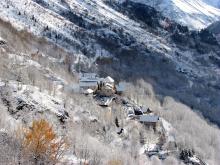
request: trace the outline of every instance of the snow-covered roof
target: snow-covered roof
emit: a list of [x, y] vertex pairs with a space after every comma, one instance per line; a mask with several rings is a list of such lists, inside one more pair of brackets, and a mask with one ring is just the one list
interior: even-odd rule
[[114, 83], [114, 79], [109, 76], [107, 76], [104, 80], [104, 82], [109, 83]]
[[139, 122], [140, 121], [141, 122], [145, 122], [154, 123], [158, 122], [159, 118], [159, 116], [155, 115], [144, 115], [140, 116]]
[[88, 89], [83, 92], [86, 94], [92, 94], [94, 91], [95, 90], [89, 89]]

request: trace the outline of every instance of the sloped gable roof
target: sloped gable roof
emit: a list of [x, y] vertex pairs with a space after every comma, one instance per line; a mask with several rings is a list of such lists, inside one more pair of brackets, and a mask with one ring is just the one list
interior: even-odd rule
[[140, 122], [145, 122], [154, 123], [158, 122], [159, 118], [159, 116], [155, 115], [143, 115], [141, 116], [140, 117]]
[[109, 76], [107, 76], [104, 80], [105, 82], [110, 83], [114, 83], [114, 79]]

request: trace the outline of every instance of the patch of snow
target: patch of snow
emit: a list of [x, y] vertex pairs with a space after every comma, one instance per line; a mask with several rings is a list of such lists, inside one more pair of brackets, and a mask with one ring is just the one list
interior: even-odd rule
[[80, 117], [76, 116], [73, 116], [73, 121], [76, 123], [80, 123], [81, 121]]
[[107, 76], [104, 80], [104, 82], [109, 83], [114, 83], [114, 79], [109, 76]]
[[166, 132], [169, 132], [173, 130], [173, 128], [171, 124], [169, 122], [162, 118], [160, 118], [162, 125], [162, 126]]
[[189, 159], [192, 163], [196, 163], [200, 164], [200, 160], [196, 157], [194, 155], [193, 157], [189, 157]]
[[146, 144], [141, 147], [139, 151], [139, 154], [144, 154], [146, 150], [147, 151], [149, 152], [150, 151], [155, 151], [158, 147], [156, 144], [152, 143], [150, 144]]
[[5, 85], [5, 83], [0, 80], [0, 87]]
[[2, 133], [7, 133], [7, 130], [5, 128], [1, 128], [0, 131]]
[[175, 142], [175, 137], [173, 133], [174, 129], [173, 127], [169, 122], [162, 118], [160, 118], [162, 129], [163, 127], [167, 140], [167, 142]]
[[35, 105], [38, 111], [50, 110], [52, 112], [57, 115], [63, 115], [64, 109], [64, 104], [62, 98], [55, 97], [48, 94], [48, 91], [40, 91], [40, 89], [36, 87], [29, 85], [22, 85], [20, 90], [16, 90], [18, 89], [18, 85], [17, 82], [13, 81], [8, 82], [8, 86], [12, 88], [14, 92], [14, 94], [13, 92], [14, 97], [19, 98], [31, 105]]
[[80, 159], [79, 159], [74, 155], [64, 155], [61, 161], [62, 162], [57, 164], [59, 165], [60, 163], [60, 165], [64, 163], [64, 164], [71, 165], [78, 165], [80, 163]]

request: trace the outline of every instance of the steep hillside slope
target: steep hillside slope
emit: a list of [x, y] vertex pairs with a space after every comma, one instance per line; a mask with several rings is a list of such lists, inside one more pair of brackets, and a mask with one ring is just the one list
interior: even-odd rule
[[219, 8], [220, 4], [219, 0], [210, 1], [208, 0], [157, 0], [153, 1], [149, 0], [132, 0], [132, 1], [141, 3], [153, 6], [157, 10], [162, 12], [165, 16], [182, 24], [188, 26], [192, 29], [201, 29], [206, 27], [210, 24], [220, 19], [220, 10]]
[[[4, 165], [12, 163], [15, 164], [28, 164], [20, 151], [20, 144], [14, 133], [20, 126], [29, 126], [34, 119], [44, 118], [51, 123], [59, 136], [64, 136], [68, 138], [69, 144], [68, 150], [64, 152], [64, 157], [60, 164], [74, 164], [78, 165], [83, 163], [85, 159], [91, 164], [98, 165], [106, 164], [115, 159], [127, 165], [152, 165], [156, 163], [167, 165], [171, 164], [176, 165], [183, 163], [178, 157], [180, 150], [185, 148], [194, 149], [195, 153], [206, 162], [211, 164], [216, 165], [219, 160], [218, 154], [220, 151], [220, 130], [208, 124], [205, 120], [195, 113], [188, 107], [176, 101], [170, 97], [166, 97], [162, 100], [158, 100], [153, 88], [151, 85], [143, 81], [139, 81], [134, 85], [128, 83], [127, 90], [124, 96], [128, 100], [134, 99], [141, 105], [149, 107], [159, 114], [162, 121], [171, 138], [175, 140], [178, 150], [173, 151], [169, 155], [166, 160], [160, 160], [156, 157], [148, 158], [144, 153], [148, 146], [155, 143], [159, 139], [160, 135], [155, 133], [134, 120], [127, 119], [127, 114], [123, 107], [116, 105], [111, 106], [114, 110], [110, 111], [111, 108], [103, 108], [95, 104], [92, 98], [83, 96], [73, 92], [72, 87], [76, 84], [75, 75], [73, 78], [68, 69], [68, 64], [64, 63], [60, 57], [56, 59], [56, 51], [62, 58], [66, 51], [61, 50], [55, 46], [53, 49], [45, 49], [46, 47], [50, 48], [52, 44], [35, 37], [25, 32], [21, 33], [12, 28], [8, 23], [0, 23], [1, 35], [8, 36], [4, 39], [4, 43], [0, 47], [0, 106], [1, 110], [0, 125], [0, 144], [1, 148], [0, 163]], [[121, 136], [117, 134], [118, 129], [115, 123], [115, 117], [117, 117], [120, 125], [125, 130]], [[40, 51], [35, 57], [32, 53], [36, 50]], [[165, 143], [163, 146], [164, 150], [169, 145]], [[17, 38], [13, 42], [9, 39]], [[12, 48], [12, 44], [18, 46]], [[144, 146], [143, 140], [147, 142]], [[89, 155], [81, 154], [85, 152]]]
[[[114, 154], [121, 153], [121, 158], [125, 164], [135, 164], [131, 158], [126, 158], [128, 154], [125, 150], [121, 151], [123, 144], [128, 145], [129, 141], [123, 140], [117, 136], [117, 129], [111, 121], [107, 119], [109, 112], [105, 109], [100, 107], [93, 102], [91, 98], [86, 97], [73, 92], [73, 87], [77, 84], [75, 76], [70, 72], [68, 60], [69, 54], [55, 45], [24, 31], [18, 31], [9, 24], [1, 21], [0, 26], [1, 36], [0, 55], [0, 106], [1, 110], [0, 125], [0, 143], [1, 149], [0, 164], [4, 165], [9, 164], [24, 164], [22, 165], [32, 164], [22, 154], [20, 150], [21, 144], [14, 132], [21, 133], [19, 127], [26, 127], [30, 126], [33, 120], [44, 119], [51, 123], [59, 136], [67, 138], [69, 142], [69, 147], [60, 163], [63, 164], [81, 164], [87, 161], [92, 164], [104, 164], [115, 157]], [[90, 153], [88, 156], [82, 156], [82, 152]], [[128, 122], [127, 128], [131, 127]], [[103, 132], [103, 127], [107, 128]], [[113, 138], [113, 142], [108, 140]], [[104, 133], [106, 130], [107, 134]]]
[[142, 79], [151, 83], [159, 94], [172, 96], [192, 107], [201, 111], [205, 117], [214, 122], [220, 124], [220, 120], [216, 116], [220, 113], [219, 109], [220, 105], [219, 101], [220, 95], [219, 88], [219, 46], [212, 34], [204, 30], [200, 32], [190, 31], [187, 28], [167, 19], [153, 8], [142, 4], [129, 1], [118, 3], [115, 1], [104, 1], [100, 0], [94, 1], [67, 0], [63, 1], [57, 0], [51, 0], [47, 1], [41, 0], [24, 0], [20, 1], [14, 0], [1, 1], [0, 18], [9, 22], [16, 28], [21, 29], [26, 29], [35, 35], [44, 37], [54, 43], [70, 52], [69, 59], [69, 69], [74, 72], [78, 70], [78, 63], [82, 70], [99, 72], [101, 74], [106, 73], [120, 80], [124, 80], [132, 82]]
[[[96, 1], [80, 1], [76, 0], [72, 1], [71, 0], [67, 1], [51, 0], [48, 1], [40, 0], [33, 1], [29, 0], [16, 1], [16, 0], [1, 1], [1, 18], [7, 21], [13, 22], [14, 25], [18, 28], [30, 28], [29, 30], [34, 33], [38, 35], [43, 35], [56, 42], [60, 42], [63, 46], [67, 46], [72, 51], [76, 51], [77, 48], [83, 47], [86, 41], [87, 36], [91, 38], [91, 43], [88, 43], [87, 47], [95, 46], [100, 49], [103, 47], [97, 44], [97, 40], [102, 36], [99, 35], [115, 34], [111, 32], [113, 29], [118, 30], [123, 27], [123, 34], [125, 38], [129, 39], [129, 36], [126, 36], [126, 33], [132, 35], [133, 40], [137, 40], [150, 48], [155, 49], [159, 51], [159, 49], [169, 49], [169, 46], [164, 43], [162, 43], [163, 39], [148, 32], [140, 27], [141, 25], [125, 16], [122, 14], [117, 12], [106, 5], [104, 3], [102, 0]], [[106, 30], [111, 27], [112, 30]], [[94, 30], [97, 30], [96, 34]], [[92, 52], [95, 54], [97, 52]]]
[[[83, 11], [78, 11], [70, 22], [65, 16], [61, 22], [52, 21], [61, 18], [56, 9], [57, 4], [49, 5], [54, 12], [44, 7], [40, 7], [44, 13], [39, 14], [38, 5], [33, 2], [25, 11], [17, 9], [10, 4], [8, 9], [3, 11], [0, 16], [12, 24], [0, 20], [0, 108], [1, 112], [0, 123], [0, 164], [28, 164], [21, 156], [19, 141], [14, 135], [19, 126], [30, 126], [33, 119], [43, 118], [51, 123], [59, 136], [65, 136], [69, 142], [69, 147], [62, 160], [61, 164], [81, 164], [86, 162], [96, 165], [110, 164], [116, 162], [128, 165], [180, 164], [184, 162], [179, 159], [180, 151], [184, 149], [194, 150], [196, 155], [209, 164], [218, 165], [220, 148], [220, 133], [218, 128], [209, 124], [191, 109], [203, 111], [209, 118], [214, 120], [212, 113], [218, 114], [217, 108], [219, 104], [219, 66], [207, 57], [218, 57], [218, 45], [212, 35], [205, 31], [191, 33], [181, 26], [174, 23], [178, 30], [174, 33], [173, 28], [167, 29], [157, 24], [163, 18], [159, 13], [150, 18], [155, 20], [155, 24], [151, 25], [140, 18], [138, 10], [147, 14], [150, 9], [145, 6], [139, 10], [143, 5], [133, 3], [120, 5], [100, 2], [103, 7], [95, 8], [93, 1], [78, 1], [76, 7], [91, 9], [85, 16]], [[163, 152], [161, 154], [167, 153], [166, 149], [169, 147], [169, 143], [164, 143], [161, 134], [157, 133], [135, 120], [128, 119], [128, 114], [123, 105], [115, 104], [110, 107], [101, 107], [97, 105], [92, 97], [79, 94], [74, 91], [74, 86], [77, 85], [79, 64], [85, 70], [113, 76], [116, 80], [127, 81], [127, 89], [123, 96], [126, 99], [121, 102], [148, 107], [158, 114], [167, 131], [169, 142], [175, 142], [174, 151], [168, 153], [166, 160], [160, 160], [155, 156], [148, 158], [144, 152], [159, 142]], [[112, 18], [109, 24], [106, 18], [111, 12], [120, 16], [119, 21]], [[89, 19], [93, 12], [104, 9], [104, 13]], [[29, 11], [29, 16], [24, 16], [15, 15], [16, 11], [25, 12]], [[179, 35], [191, 42], [186, 45], [183, 41], [177, 39]], [[124, 129], [123, 133], [119, 136], [117, 124]], [[71, 27], [77, 27], [78, 31], [70, 31]], [[97, 22], [99, 16], [104, 22]], [[43, 26], [47, 32], [47, 36], [42, 30]], [[134, 26], [129, 25], [125, 24], [133, 22]], [[188, 101], [186, 106], [181, 102]], [[30, 8], [35, 17], [31, 16]], [[44, 24], [38, 20], [45, 20]], [[20, 24], [24, 30], [19, 29]], [[51, 29], [57, 29], [56, 33]], [[143, 33], [143, 37], [137, 37]], [[114, 122], [118, 117], [118, 123]], [[67, 23], [62, 26], [63, 21]]]

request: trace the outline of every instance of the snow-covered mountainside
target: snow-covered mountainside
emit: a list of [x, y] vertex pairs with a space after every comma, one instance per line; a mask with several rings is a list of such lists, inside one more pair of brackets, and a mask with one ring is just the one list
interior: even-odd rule
[[153, 6], [154, 7], [159, 11], [161, 11], [165, 16], [182, 24], [188, 26], [192, 29], [202, 29], [206, 27], [212, 23], [220, 19], [220, 8], [219, 10], [220, 5], [220, 1], [218, 0], [153, 0], [155, 1], [147, 0], [132, 0], [132, 1], [141, 3]]
[[[147, 1], [134, 0], [4, 0], [0, 4], [0, 110], [2, 110], [0, 121], [0, 164], [28, 164], [21, 158], [20, 143], [13, 134], [14, 127], [22, 125], [29, 126], [34, 119], [44, 118], [54, 125], [59, 136], [66, 136], [70, 144], [69, 149], [65, 151], [61, 164], [74, 164], [109, 165], [113, 164], [140, 165], [162, 164], [169, 165], [196, 163], [200, 165], [208, 164], [213, 165], [218, 165], [220, 148], [220, 133], [219, 128], [210, 124], [206, 119], [220, 126], [220, 46], [216, 36], [219, 24], [214, 24], [208, 28], [198, 31], [189, 29], [199, 29], [218, 19], [219, 14], [218, 1], [188, 0], [158, 1], [158, 6]], [[106, 99], [99, 93], [103, 85], [97, 87], [98, 92], [93, 95], [89, 95], [93, 89], [87, 90], [87, 95], [78, 93], [76, 88], [80, 85], [79, 72], [94, 72], [101, 77], [110, 76], [117, 82], [126, 82], [126, 90], [120, 96], [116, 91], [111, 98], [112, 105], [108, 107], [99, 106]], [[144, 125], [144, 113], [158, 122], [154, 128]], [[108, 94], [115, 90], [114, 85], [108, 84], [108, 88], [104, 89]], [[173, 10], [175, 14], [172, 20], [170, 16]], [[13, 155], [13, 160], [9, 159], [9, 155]]]
[[[70, 52], [70, 64], [69, 69], [74, 72], [77, 71], [77, 64], [81, 64], [81, 69], [89, 71], [93, 70], [101, 74], [106, 73], [123, 80], [135, 81], [141, 79], [151, 82], [158, 93], [164, 95], [170, 95], [199, 110], [212, 121], [220, 123], [219, 119], [215, 118], [220, 112], [218, 110], [220, 106], [219, 99], [220, 95], [219, 91], [219, 46], [215, 38], [208, 31], [204, 30], [200, 32], [193, 31], [189, 31], [187, 27], [182, 26], [168, 19], [151, 7], [132, 1], [120, 2], [114, 1], [92, 0], [64, 0], [6, 0], [0, 2], [0, 18], [11, 23], [17, 29], [22, 29], [41, 37], [43, 37]], [[218, 9], [213, 9], [213, 13], [217, 13]]]
[[[95, 29], [99, 29], [96, 35], [102, 35], [99, 33], [103, 33], [106, 35], [115, 35], [111, 31], [104, 29], [105, 26], [109, 27], [110, 26], [116, 29], [123, 28], [124, 33], [131, 34], [134, 39], [137, 40], [150, 48], [159, 50], [164, 49], [170, 51], [169, 47], [162, 38], [152, 34], [145, 30], [140, 27], [140, 24], [132, 20], [120, 13], [112, 9], [108, 6], [101, 0], [94, 1], [84, 0], [69, 0], [65, 1], [55, 0], [51, 0], [47, 1], [43, 0], [7, 0], [0, 2], [1, 6], [0, 15], [3, 20], [9, 21], [13, 23], [16, 27], [21, 29], [25, 28], [38, 35], [48, 35], [48, 37], [58, 41], [59, 42], [58, 38], [60, 37], [64, 38], [64, 42], [58, 44], [67, 44], [71, 45], [84, 46], [82, 42], [82, 36], [80, 36], [86, 29], [90, 30]], [[98, 43], [94, 45], [101, 49], [101, 47]], [[72, 51], [76, 51], [73, 47]], [[57, 33], [61, 33], [57, 36], [56, 35]], [[90, 32], [94, 34], [94, 31]], [[109, 54], [106, 51], [105, 54]]]
[[[176, 101], [170, 97], [166, 97], [162, 100], [155, 95], [153, 90], [153, 86], [141, 80], [133, 84], [128, 82], [126, 91], [121, 97], [121, 101], [119, 100], [110, 107], [101, 107], [97, 105], [92, 97], [76, 93], [73, 89], [76, 84], [77, 73], [72, 74], [68, 64], [69, 54], [62, 49], [42, 39], [25, 32], [18, 31], [9, 24], [1, 21], [0, 26], [1, 31], [0, 54], [0, 109], [1, 113], [0, 120], [0, 165], [17, 164], [27, 165], [31, 164], [21, 151], [21, 145], [14, 132], [18, 132], [20, 126], [29, 126], [33, 120], [44, 118], [51, 123], [59, 136], [65, 136], [68, 140], [68, 144], [69, 148], [63, 152], [63, 157], [57, 165], [68, 164], [80, 165], [86, 162], [95, 165], [111, 164], [118, 161], [120, 165], [154, 165], [156, 162], [164, 165], [177, 165], [189, 162], [203, 165], [204, 161], [210, 164], [218, 165], [220, 148], [220, 132], [218, 128], [210, 125], [202, 118], [187, 106]], [[156, 130], [150, 129], [134, 119], [129, 118], [127, 113], [133, 109], [139, 109], [140, 105], [149, 107], [155, 113], [160, 114], [160, 120]], [[186, 152], [191, 152], [192, 148], [194, 150], [191, 156], [183, 154]], [[179, 154], [183, 156], [180, 159]]]

